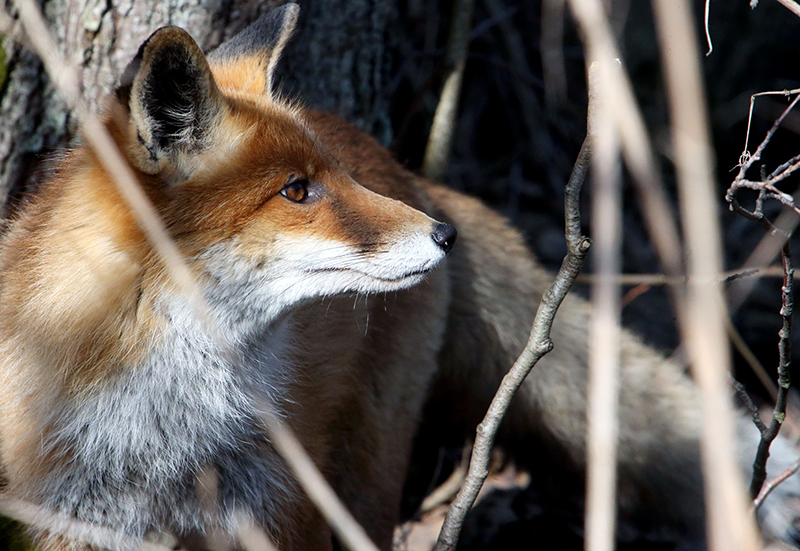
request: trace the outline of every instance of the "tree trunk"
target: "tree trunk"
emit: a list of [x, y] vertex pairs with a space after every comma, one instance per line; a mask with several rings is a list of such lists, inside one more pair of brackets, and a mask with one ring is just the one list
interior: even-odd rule
[[[284, 91], [311, 106], [336, 112], [388, 143], [391, 135], [387, 103], [382, 99], [381, 87], [387, 73], [386, 39], [388, 27], [395, 18], [397, 0], [309, 0], [301, 3], [299, 29], [287, 48], [280, 72]], [[63, 54], [81, 71], [84, 99], [97, 109], [143, 41], [160, 26], [176, 25], [187, 29], [205, 51], [210, 50], [257, 18], [260, 13], [284, 2], [271, 1], [264, 3], [245, 0], [136, 0], [46, 0], [44, 11]], [[5, 210], [6, 196], [16, 197], [35, 186], [41, 159], [66, 143], [74, 129], [74, 124], [35, 55], [6, 36], [3, 43], [8, 70], [6, 82], [0, 90], [0, 211]], [[14, 13], [13, 3], [5, 8]]]

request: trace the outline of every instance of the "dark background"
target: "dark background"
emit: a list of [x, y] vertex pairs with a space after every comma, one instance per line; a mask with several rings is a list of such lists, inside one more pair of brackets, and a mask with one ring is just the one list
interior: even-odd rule
[[[566, 8], [562, 6], [563, 36], [561, 42], [542, 45], [543, 27], [550, 32], [560, 17], [543, 21], [543, 3], [538, 0], [477, 0], [452, 158], [445, 177], [446, 184], [482, 198], [518, 226], [542, 262], [555, 270], [565, 253], [563, 230], [563, 189], [585, 134], [586, 94], [583, 47]], [[373, 134], [413, 171], [419, 169], [442, 82], [444, 52], [453, 3], [446, 0], [303, 0], [298, 33], [288, 46], [280, 71], [283, 91], [313, 107], [334, 110]], [[775, 0], [763, 0], [752, 10], [747, 0], [721, 2], [712, 0], [709, 23], [715, 51], [702, 59], [715, 155], [718, 213], [724, 229], [726, 270], [737, 270], [765, 234], [763, 227], [728, 211], [724, 198], [745, 143], [750, 95], [761, 91], [800, 88], [800, 20]], [[5, 42], [10, 78], [4, 79], [0, 70], [0, 190], [11, 189], [8, 212], [47, 175], [41, 160], [70, 141], [70, 117], [59, 112], [59, 102], [34, 57]], [[126, 34], [118, 29], [113, 41], [103, 39], [104, 24], [89, 37], [81, 27], [82, 10], [68, 7], [84, 0], [50, 0], [45, 4], [53, 25], [77, 19], [77, 32], [66, 23], [58, 38], [71, 47], [101, 39], [119, 50], [104, 78], [87, 77], [85, 82], [106, 91], [148, 32], [165, 23], [184, 24], [206, 50], [244, 27], [267, 7], [258, 2], [213, 0], [161, 2], [146, 29]], [[658, 49], [649, 2], [642, 0], [613, 0], [612, 17], [623, 58], [655, 146], [660, 169], [672, 198], [675, 194], [667, 112]], [[763, 277], [732, 320], [763, 366], [773, 374], [777, 363], [781, 279]], [[678, 346], [672, 310], [664, 289], [653, 285], [626, 296], [623, 321], [652, 344], [671, 354]], [[648, 274], [662, 271], [643, 227], [639, 206], [628, 184], [624, 194], [623, 272]], [[762, 159], [767, 172], [800, 152], [800, 114], [790, 114]], [[759, 98], [754, 113], [750, 143], [752, 152], [788, 102], [784, 97]], [[769, 396], [737, 353], [736, 374], [760, 401]], [[546, 71], [543, 59], [554, 51], [563, 57], [563, 88]], [[184, 6], [223, 14], [204, 26], [181, 11]], [[704, 45], [703, 2], [693, 2], [698, 42]], [[33, 93], [17, 95], [13, 93], [24, 74], [31, 75]], [[584, 232], [592, 234], [588, 208], [591, 185], [583, 193]], [[126, 0], [108, 1], [105, 8], [120, 22]], [[799, 374], [800, 331], [794, 331], [793, 372]], [[794, 194], [800, 181], [795, 177], [784, 180], [781, 189]], [[94, 52], [83, 55], [87, 69], [106, 53]], [[14, 109], [31, 114], [23, 125], [9, 115]], [[771, 203], [766, 210], [774, 216], [782, 209]], [[18, 149], [4, 150], [4, 139]], [[11, 544], [0, 536], [0, 550]]]
[[[565, 252], [563, 233], [563, 189], [585, 134], [586, 94], [583, 49], [573, 22], [565, 11], [562, 51], [565, 88], [559, 89], [545, 76], [542, 59], [549, 52], [542, 43], [543, 15], [542, 2], [499, 2], [501, 10], [492, 12], [488, 2], [477, 1], [453, 153], [446, 177], [448, 185], [482, 198], [519, 227], [543, 263], [556, 270]], [[765, 234], [763, 227], [728, 211], [724, 198], [745, 143], [750, 95], [761, 91], [791, 89], [800, 87], [800, 20], [776, 1], [763, 0], [754, 10], [745, 2], [710, 2], [710, 29], [714, 47], [713, 54], [702, 58], [715, 155], [719, 215], [724, 228], [726, 270], [737, 270]], [[396, 46], [398, 54], [386, 88], [394, 134], [390, 146], [409, 168], [419, 169], [438, 95], [451, 6], [449, 2], [410, 2], [401, 5], [397, 26], [407, 35]], [[670, 150], [669, 124], [658, 49], [649, 1], [612, 2], [612, 22], [618, 34], [622, 55], [651, 135], [670, 196], [675, 196]], [[733, 321], [765, 368], [772, 374], [777, 366], [781, 279], [761, 278], [742, 308], [733, 314]], [[639, 288], [625, 299], [624, 322], [655, 345], [670, 353], [678, 344], [671, 307], [663, 287]], [[647, 237], [633, 190], [626, 184], [624, 200], [623, 272], [653, 274], [661, 269]], [[791, 113], [750, 175], [755, 180], [762, 164], [769, 172], [799, 152], [800, 113]], [[780, 96], [758, 98], [754, 111], [749, 149], [751, 153], [790, 100]], [[757, 396], [767, 396], [737, 353], [737, 374]], [[693, 3], [698, 42], [705, 49], [702, 1]], [[591, 186], [584, 191], [584, 231], [591, 236], [591, 221], [588, 206]], [[524, 44], [525, 67], [514, 65], [510, 51], [517, 44]], [[780, 189], [794, 194], [799, 178], [785, 180]], [[771, 203], [766, 210], [774, 217], [782, 208]], [[795, 346], [795, 360], [800, 359], [800, 346]]]
[[[463, 89], [451, 160], [443, 180], [452, 187], [480, 197], [519, 227], [543, 263], [555, 270], [564, 254], [562, 191], [585, 134], [586, 99], [583, 48], [563, 0], [476, 0]], [[420, 167], [444, 72], [444, 54], [453, 8], [452, 0], [303, 0], [297, 33], [289, 44], [279, 68], [283, 92], [313, 107], [334, 111], [373, 134], [413, 171]], [[800, 20], [775, 0], [764, 0], [753, 10], [747, 1], [710, 1], [710, 29], [714, 44], [713, 54], [702, 57], [715, 154], [719, 216], [724, 228], [726, 270], [737, 270], [765, 234], [763, 227], [728, 211], [724, 196], [745, 143], [750, 94], [800, 87]], [[48, 0], [42, 4], [62, 49], [73, 60], [79, 59], [87, 101], [97, 106], [145, 37], [164, 24], [184, 25], [207, 51], [281, 1], [227, 0]], [[68, 144], [75, 126], [35, 56], [6, 38], [0, 58], [0, 195], [9, 191], [9, 201], [0, 207], [7, 214], [47, 176], [46, 158]], [[675, 198], [667, 110], [650, 3], [644, 0], [608, 1], [622, 56], [651, 135], [668, 193]], [[731, 318], [762, 365], [773, 374], [777, 363], [781, 279], [758, 277], [755, 289]], [[623, 321], [651, 343], [671, 354], [678, 345], [671, 305], [662, 286], [626, 286]], [[640, 211], [629, 185], [624, 194], [623, 272], [648, 274], [662, 271], [643, 227]], [[791, 113], [750, 175], [754, 180], [763, 166], [768, 172], [800, 151], [800, 115]], [[773, 95], [756, 101], [749, 148], [752, 152], [789, 100]], [[769, 397], [737, 353], [737, 375], [758, 398]], [[702, 1], [693, 1], [697, 40], [705, 49]], [[591, 236], [590, 185], [584, 190], [584, 231]], [[799, 179], [793, 176], [781, 184], [783, 190], [794, 194]], [[767, 203], [767, 212], [774, 217], [781, 206]], [[800, 357], [800, 343], [795, 342], [794, 365]], [[736, 287], [728, 287], [732, 299], [739, 300]], [[561, 57], [555, 65], [544, 62]], [[591, 273], [591, 258], [584, 272]], [[551, 37], [562, 26], [561, 36]]]

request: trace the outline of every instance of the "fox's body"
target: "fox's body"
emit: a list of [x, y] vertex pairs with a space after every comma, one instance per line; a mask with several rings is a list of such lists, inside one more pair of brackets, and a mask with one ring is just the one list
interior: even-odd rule
[[[144, 44], [108, 108], [108, 126], [199, 282], [219, 333], [209, 337], [93, 153], [80, 146], [59, 162], [52, 179], [10, 225], [0, 248], [0, 451], [8, 494], [139, 538], [163, 531], [187, 540], [212, 528], [230, 529], [238, 514], [252, 515], [284, 549], [323, 549], [331, 547], [331, 534], [264, 437], [253, 402], [254, 392], [287, 420], [329, 481], [380, 546], [389, 548], [415, 438], [425, 410], [428, 420], [418, 442], [423, 447], [441, 435], [462, 437], [477, 423], [502, 375], [525, 344], [536, 304], [550, 280], [505, 221], [475, 201], [405, 172], [375, 141], [334, 117], [298, 109], [271, 96], [272, 69], [297, 15], [293, 6], [268, 16], [206, 59], [184, 31], [163, 28]], [[677, 367], [626, 333], [623, 340], [621, 483], [623, 517], [655, 517], [663, 529], [692, 539], [702, 534], [702, 500], [697, 447], [699, 411], [694, 388]], [[569, 296], [553, 328], [554, 351], [542, 361], [515, 401], [503, 435], [521, 461], [554, 476], [566, 473], [580, 487], [584, 457], [587, 304]], [[218, 481], [210, 504], [197, 475], [211, 469]], [[42, 534], [41, 545], [55, 547], [64, 543], [56, 536]], [[454, 237], [450, 223], [459, 229], [459, 242], [445, 262]]]

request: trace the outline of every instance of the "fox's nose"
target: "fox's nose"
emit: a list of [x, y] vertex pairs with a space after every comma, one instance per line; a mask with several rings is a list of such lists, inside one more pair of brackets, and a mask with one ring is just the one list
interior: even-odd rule
[[444, 223], [438, 223], [436, 226], [431, 236], [434, 242], [442, 248], [445, 253], [449, 253], [452, 248], [457, 236], [457, 231], [452, 225]]

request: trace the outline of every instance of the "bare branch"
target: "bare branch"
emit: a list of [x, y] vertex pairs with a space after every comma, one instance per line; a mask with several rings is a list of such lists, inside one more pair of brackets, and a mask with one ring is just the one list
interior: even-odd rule
[[[777, 189], [775, 185], [800, 167], [800, 155], [795, 157], [777, 167], [767, 178], [759, 182], [750, 181], [746, 177], [746, 172], [758, 160], [787, 115], [800, 102], [800, 90], [764, 92], [751, 96], [747, 135], [738, 173], [725, 195], [731, 210], [751, 220], [760, 222], [769, 233], [762, 242], [780, 240], [784, 279], [781, 313], [783, 324], [779, 334], [779, 356], [777, 393], [771, 422], [768, 428], [756, 414], [753, 421], [762, 433], [753, 466], [753, 474], [750, 486], [750, 496], [757, 501], [767, 476], [767, 462], [769, 458], [771, 444], [777, 436], [785, 420], [790, 382], [789, 372], [793, 302], [793, 273], [792, 258], [789, 238], [797, 222], [796, 218], [788, 231], [782, 230], [764, 215], [763, 208], [765, 200], [777, 200], [796, 213], [800, 213], [792, 196]], [[750, 155], [747, 149], [750, 126], [755, 98], [764, 95], [796, 95], [794, 99], [776, 120], [754, 153]], [[750, 211], [741, 206], [736, 196], [737, 191], [743, 188], [752, 189], [759, 192], [754, 209]]]
[[760, 431], [764, 431], [768, 429], [762, 420], [759, 412], [743, 385], [731, 376], [731, 382], [737, 397], [745, 408], [748, 410], [754, 423]]
[[[743, 267], [736, 270], [730, 270], [719, 274], [717, 279], [721, 283], [729, 283], [744, 279], [754, 279], [784, 277], [783, 266], [774, 265], [756, 268], [752, 262], [746, 262]], [[626, 286], [637, 285], [660, 286], [668, 285], [673, 286], [685, 284], [686, 278], [671, 276], [664, 274], [650, 273], [652, 274], [620, 274], [614, 278], [621, 285]], [[596, 278], [593, 274], [581, 274], [575, 281], [579, 284], [592, 284]]]
[[456, 118], [469, 40], [469, 32], [475, 0], [457, 0], [453, 5], [451, 26], [446, 54], [446, 72], [445, 82], [434, 117], [424, 158], [422, 172], [426, 177], [439, 180], [443, 177], [450, 153]]
[[783, 247], [782, 256], [785, 271], [784, 284], [782, 288], [782, 305], [780, 313], [783, 319], [783, 324], [779, 334], [778, 393], [771, 423], [767, 429], [762, 422], [759, 428], [761, 432], [761, 437], [753, 467], [753, 475], [750, 487], [750, 494], [755, 500], [759, 494], [767, 475], [766, 467], [769, 456], [770, 445], [777, 436], [785, 419], [790, 381], [789, 364], [790, 366], [792, 316], [793, 310], [793, 269], [790, 242], [787, 240]]
[[619, 275], [621, 262], [621, 209], [622, 205], [618, 134], [613, 123], [613, 113], [605, 101], [609, 96], [607, 89], [603, 92], [608, 83], [599, 79], [598, 66], [604, 62], [592, 59], [589, 74], [590, 87], [596, 90], [598, 98], [594, 103], [596, 129], [592, 137], [595, 143], [592, 207], [592, 226], [595, 237], [595, 280], [592, 290], [592, 312], [589, 333], [589, 365], [587, 391], [587, 422], [588, 426], [587, 449], [586, 551], [612, 551], [615, 545], [618, 412], [620, 341], [620, 286], [616, 279]]
[[[794, 210], [784, 209], [772, 225], [783, 230], [777, 232], [767, 231], [758, 244], [742, 265], [743, 268], [757, 268], [770, 264], [779, 255], [785, 241], [800, 221], [800, 217]], [[730, 288], [729, 297], [731, 314], [737, 311], [751, 293], [757, 281], [753, 278], [736, 281]], [[784, 274], [782, 266], [768, 268], [772, 273], [775, 269], [782, 278]]]
[[679, 304], [681, 333], [702, 395], [703, 418], [702, 431], [702, 456], [706, 486], [709, 547], [714, 550], [758, 549], [760, 545], [755, 526], [747, 512], [740, 472], [736, 463], [734, 416], [726, 382], [730, 363], [724, 324], [727, 315], [722, 289], [715, 279], [722, 267], [720, 227], [716, 216], [711, 149], [697, 46], [692, 30], [694, 26], [688, 4], [685, 0], [652, 0], [667, 85], [681, 209], [686, 243], [688, 284], [684, 304]]
[[797, 97], [784, 111], [781, 115], [775, 122], [763, 140], [759, 145], [755, 153], [751, 155], [748, 150], [748, 146], [755, 98], [768, 95], [781, 95], [785, 96], [794, 95], [800, 93], [800, 88], [793, 90], [771, 91], [756, 93], [751, 96], [748, 120], [747, 132], [744, 149], [740, 159], [739, 165], [740, 169], [737, 179], [743, 178], [746, 172], [756, 160], [760, 160], [761, 154], [770, 141], [772, 137], [782, 123], [784, 119], [798, 101]]
[[797, 16], [800, 17], [800, 5], [793, 0], [777, 0], [779, 3], [788, 9]]
[[77, 520], [54, 512], [48, 509], [16, 499], [0, 495], [0, 514], [50, 533], [58, 534], [72, 541], [114, 551], [169, 551], [168, 547], [156, 543], [140, 540], [102, 526]]
[[491, 450], [497, 430], [512, 398], [528, 374], [542, 356], [552, 350], [553, 344], [550, 338], [550, 330], [557, 310], [578, 275], [590, 246], [590, 240], [581, 234], [579, 193], [589, 168], [592, 151], [591, 133], [593, 112], [590, 106], [589, 119], [590, 134], [584, 142], [565, 190], [565, 223], [567, 238], [568, 252], [554, 281], [544, 294], [536, 314], [527, 344], [513, 366], [503, 379], [483, 420], [478, 427], [465, 483], [451, 505], [434, 550], [439, 551], [451, 551], [455, 548], [464, 518], [474, 502], [487, 475]]
[[757, 511], [760, 508], [764, 501], [776, 487], [800, 470], [800, 460], [798, 460], [782, 473], [766, 482], [753, 503], [753, 512]]

